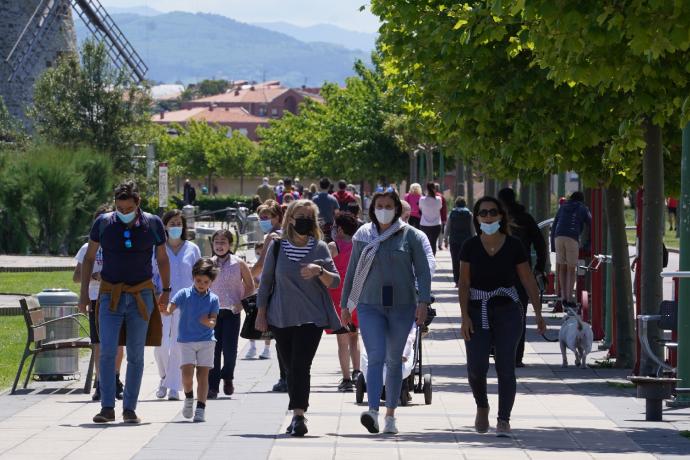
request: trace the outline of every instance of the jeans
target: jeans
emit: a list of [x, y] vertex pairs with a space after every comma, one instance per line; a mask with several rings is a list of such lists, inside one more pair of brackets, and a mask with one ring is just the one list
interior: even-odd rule
[[427, 226], [421, 225], [420, 230], [427, 236], [429, 241], [431, 245], [434, 256], [436, 255], [437, 245], [437, 241], [442, 229], [442, 225], [431, 226]]
[[369, 409], [378, 410], [383, 387], [383, 373], [384, 361], [386, 366], [386, 408], [397, 408], [402, 385], [402, 354], [416, 314], [416, 305], [389, 307], [384, 307], [380, 305], [360, 304], [357, 308], [361, 334], [367, 354], [368, 364], [366, 382]]
[[324, 330], [312, 324], [303, 324], [305, 325], [281, 328], [271, 327], [278, 351], [283, 360], [287, 374], [289, 401], [288, 410], [301, 409], [306, 411], [309, 406], [310, 384], [310, 369]]
[[468, 378], [477, 407], [489, 407], [487, 395], [487, 374], [489, 367], [489, 356], [492, 343], [495, 348], [495, 364], [498, 381], [499, 402], [498, 419], [509, 421], [516, 393], [516, 383], [515, 368], [516, 350], [522, 329], [522, 306], [511, 301], [501, 304], [495, 304], [489, 303], [488, 310], [489, 330], [482, 329], [480, 302], [472, 301], [468, 311], [474, 328], [474, 332], [469, 341], [465, 341], [467, 360]]
[[[126, 293], [122, 293], [115, 312], [111, 311], [109, 307], [111, 295], [105, 293], [100, 296], [99, 319], [100, 353], [99, 365], [101, 398], [101, 406], [113, 408], [115, 404], [115, 359], [119, 343], [120, 329], [124, 325], [126, 332], [126, 344], [127, 366], [124, 393], [123, 410], [135, 410], [141, 385], [144, 363], [144, 350], [148, 328], [148, 322], [141, 317], [134, 295]], [[154, 293], [148, 289], [141, 292], [141, 296], [146, 305], [147, 311], [150, 317], [154, 307]]]
[[[214, 331], [216, 340], [214, 356], [214, 366], [209, 375], [209, 389], [218, 392], [221, 378], [225, 380], [233, 380], [238, 350], [238, 341], [241, 321], [240, 314], [235, 314], [230, 310], [226, 309], [222, 309], [219, 313]], [[223, 363], [221, 368], [221, 359], [222, 357]]]

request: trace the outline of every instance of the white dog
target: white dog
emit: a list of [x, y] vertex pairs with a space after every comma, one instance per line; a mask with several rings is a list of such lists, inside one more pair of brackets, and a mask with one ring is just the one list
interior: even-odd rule
[[591, 352], [593, 340], [593, 334], [591, 326], [587, 323], [582, 321], [581, 316], [573, 313], [566, 316], [559, 332], [559, 341], [563, 359], [562, 364], [564, 368], [568, 366], [568, 362], [566, 352], [566, 347], [575, 353], [575, 366], [583, 368], [587, 368], [586, 361], [587, 355]]

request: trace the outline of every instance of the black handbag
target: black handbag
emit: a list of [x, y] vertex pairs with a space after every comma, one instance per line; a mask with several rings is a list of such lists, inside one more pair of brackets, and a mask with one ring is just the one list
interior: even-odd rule
[[[246, 314], [241, 328], [240, 335], [242, 338], [250, 340], [271, 339], [273, 336], [270, 331], [264, 332], [258, 331], [255, 327], [256, 320], [258, 312], [257, 303], [257, 294], [252, 294], [241, 301], [244, 310]], [[280, 246], [280, 240], [276, 239], [273, 246], [274, 268], [277, 264], [277, 260]], [[274, 269], [274, 276], [271, 291], [271, 295], [275, 286], [275, 267]]]

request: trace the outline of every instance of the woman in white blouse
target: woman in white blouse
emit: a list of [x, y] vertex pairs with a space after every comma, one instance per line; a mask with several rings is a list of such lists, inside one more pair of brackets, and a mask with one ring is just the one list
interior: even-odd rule
[[441, 197], [436, 195], [435, 184], [429, 181], [426, 185], [426, 195], [419, 200], [419, 208], [421, 212], [420, 228], [427, 236], [432, 248], [435, 256], [437, 245], [437, 241], [442, 230], [441, 211], [443, 203]]

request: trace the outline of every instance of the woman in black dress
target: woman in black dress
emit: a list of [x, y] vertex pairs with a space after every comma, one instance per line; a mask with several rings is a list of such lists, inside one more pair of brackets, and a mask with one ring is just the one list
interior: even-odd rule
[[506, 214], [498, 200], [492, 197], [483, 197], [474, 205], [474, 223], [477, 235], [465, 241], [460, 254], [460, 269], [459, 298], [462, 316], [461, 334], [465, 342], [467, 358], [468, 378], [477, 406], [475, 425], [477, 431], [483, 433], [489, 430], [489, 408], [487, 396], [487, 377], [490, 349], [495, 346], [495, 365], [498, 378], [499, 408], [496, 429], [497, 436], [510, 436], [509, 420], [516, 393], [515, 363], [517, 346], [522, 332], [522, 307], [515, 287], [519, 280], [524, 286], [534, 307], [538, 332], [543, 333], [546, 327], [541, 314], [541, 305], [537, 285], [528, 263], [528, 257], [521, 242], [510, 235]]

